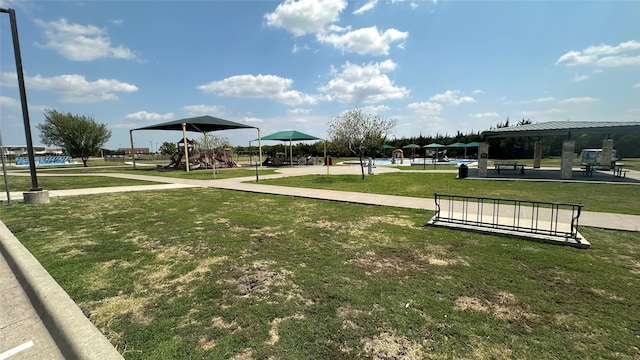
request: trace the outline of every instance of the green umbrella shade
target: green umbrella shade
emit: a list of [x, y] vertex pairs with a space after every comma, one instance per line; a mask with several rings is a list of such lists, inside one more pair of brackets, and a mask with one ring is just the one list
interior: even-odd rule
[[318, 140], [322, 140], [320, 138], [297, 131], [293, 130], [285, 130], [287, 131], [282, 131], [271, 134], [260, 138], [262, 140], [267, 140], [288, 141], [295, 141]]
[[402, 147], [403, 148], [418, 148], [421, 146], [414, 144], [409, 144]]
[[384, 144], [383, 147], [383, 149], [395, 149], [395, 147], [387, 144]]
[[467, 144], [459, 142], [456, 142], [456, 143], [449, 145], [445, 146], [448, 147], [467, 147]]
[[436, 143], [433, 143], [423, 146], [425, 148], [436, 148], [445, 147], [445, 145], [443, 145]]

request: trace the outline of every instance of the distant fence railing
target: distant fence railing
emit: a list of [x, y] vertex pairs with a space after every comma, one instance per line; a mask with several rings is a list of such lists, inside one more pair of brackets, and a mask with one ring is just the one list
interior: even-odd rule
[[480, 197], [439, 194], [434, 194], [436, 209], [436, 214], [431, 221], [468, 225], [481, 228], [496, 229], [529, 233], [565, 238], [578, 239], [578, 225], [582, 204], [547, 202]]

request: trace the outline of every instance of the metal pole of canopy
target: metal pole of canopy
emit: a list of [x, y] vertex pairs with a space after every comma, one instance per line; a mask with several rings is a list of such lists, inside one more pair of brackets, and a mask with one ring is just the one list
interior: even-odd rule
[[131, 154], [133, 161], [133, 168], [136, 169], [136, 164], [134, 150], [134, 145], [133, 138], [132, 134], [133, 130], [130, 130], [130, 138]]
[[184, 144], [183, 153], [183, 157], [185, 158], [186, 170], [187, 174], [189, 171], [189, 158], [187, 142], [186, 131], [186, 123], [182, 123], [183, 139], [183, 146]]
[[257, 128], [258, 137], [259, 151], [259, 162], [261, 167], [262, 165], [262, 154], [261, 141], [261, 137], [260, 132], [261, 134], [260, 128]]

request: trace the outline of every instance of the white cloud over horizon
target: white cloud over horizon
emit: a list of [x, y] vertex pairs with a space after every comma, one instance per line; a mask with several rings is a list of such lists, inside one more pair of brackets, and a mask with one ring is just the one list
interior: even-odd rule
[[44, 29], [44, 35], [47, 40], [45, 44], [35, 43], [42, 48], [52, 49], [62, 56], [70, 60], [77, 61], [90, 61], [102, 58], [112, 58], [132, 60], [140, 60], [134, 51], [121, 45], [113, 47], [111, 41], [106, 30], [97, 27], [92, 25], [82, 25], [69, 22], [63, 18], [56, 21], [47, 22], [36, 18], [35, 23]]
[[[76, 74], [61, 75], [52, 77], [45, 77], [39, 74], [32, 77], [25, 76], [25, 86], [31, 89], [49, 91], [54, 93], [60, 96], [60, 101], [66, 103], [85, 103], [98, 102], [108, 100], [113, 100], [118, 98], [115, 93], [120, 92], [128, 93], [138, 91], [138, 89], [135, 85], [123, 82], [113, 79], [100, 79], [93, 81], [86, 80], [85, 76]], [[8, 83], [17, 86], [16, 73], [2, 73], [2, 81], [3, 85]]]
[[580, 65], [593, 65], [601, 67], [616, 67], [623, 66], [640, 65], [640, 41], [630, 40], [614, 46], [603, 44], [590, 46], [581, 51], [572, 50], [562, 55], [556, 62], [557, 65], [562, 65], [570, 67]]

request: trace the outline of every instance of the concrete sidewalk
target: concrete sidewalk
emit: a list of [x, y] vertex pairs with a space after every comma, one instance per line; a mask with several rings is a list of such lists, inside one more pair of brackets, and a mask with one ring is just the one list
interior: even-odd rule
[[[50, 198], [121, 192], [162, 190], [178, 188], [195, 187], [206, 187], [249, 192], [290, 196], [365, 204], [428, 210], [435, 210], [435, 203], [432, 197], [421, 198], [356, 192], [302, 188], [257, 184], [254, 176], [249, 177], [213, 180], [198, 180], [146, 175], [111, 173], [92, 174], [93, 175], [165, 183], [160, 185], [145, 185], [63, 190], [49, 190]], [[640, 231], [640, 216], [622, 214], [587, 211], [581, 213], [579, 226], [595, 227], [605, 229], [631, 231]], [[302, 166], [300, 167], [284, 167], [279, 169], [277, 174], [259, 176], [261, 179], [267, 179], [314, 174], [327, 174], [327, 167], [319, 166]], [[345, 174], [360, 174], [360, 166], [335, 166], [328, 169], [330, 175]], [[374, 169], [375, 174], [402, 171], [394, 167], [380, 166]], [[431, 172], [457, 174], [457, 170], [425, 170]], [[23, 193], [11, 193], [12, 201], [21, 201]], [[640, 171], [634, 171], [629, 176], [640, 177]], [[42, 174], [38, 176], [61, 176], [61, 174]], [[6, 194], [2, 193], [0, 197], [0, 201], [6, 200]], [[530, 181], [528, 180], [512, 180], [516, 181]], [[68, 176], [79, 176], [76, 174]]]
[[[95, 328], [78, 307], [4, 225], [0, 221], [0, 285], [3, 291], [0, 295], [0, 344], [0, 358], [23, 359], [56, 359], [67, 358], [90, 359], [115, 359], [122, 358], [103, 335]], [[103, 176], [159, 182], [163, 184], [48, 191], [51, 198], [136, 191], [152, 191], [194, 187], [205, 187], [221, 189], [374, 205], [408, 208], [422, 210], [435, 210], [434, 200], [430, 197], [422, 198], [354, 192], [289, 187], [257, 184], [254, 177], [237, 178], [218, 180], [196, 180], [143, 175], [100, 173], [91, 176]], [[580, 225], [617, 230], [640, 231], [640, 216], [584, 211], [580, 217]], [[340, 166], [330, 167], [310, 166], [279, 169], [279, 174], [261, 176], [262, 179], [313, 174], [347, 174], [360, 174], [360, 166]], [[374, 169], [375, 174], [398, 171], [397, 168], [380, 166]], [[12, 201], [22, 201], [22, 193], [11, 193]], [[438, 172], [457, 174], [456, 170], [434, 170]], [[6, 194], [1, 193], [0, 201], [6, 201]], [[64, 176], [43, 173], [38, 176]], [[425, 215], [425, 224], [428, 219]]]

